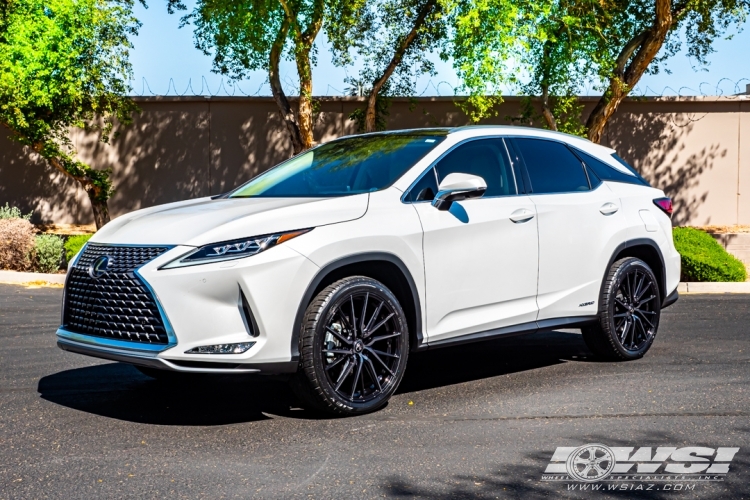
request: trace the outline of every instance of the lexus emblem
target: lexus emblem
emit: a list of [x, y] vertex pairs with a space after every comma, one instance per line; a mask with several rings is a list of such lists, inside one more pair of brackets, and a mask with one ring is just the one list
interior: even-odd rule
[[108, 265], [110, 261], [110, 257], [105, 255], [98, 257], [93, 263], [89, 265], [88, 269], [88, 273], [91, 278], [97, 279], [103, 275], [107, 270]]

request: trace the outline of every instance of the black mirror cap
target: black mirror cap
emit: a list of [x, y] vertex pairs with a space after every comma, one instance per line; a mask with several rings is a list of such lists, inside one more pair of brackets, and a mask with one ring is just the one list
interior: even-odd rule
[[432, 202], [432, 205], [439, 210], [444, 211], [449, 211], [453, 203], [453, 202], [468, 199], [481, 197], [486, 193], [486, 188], [476, 188], [478, 189], [455, 191], [439, 191]]

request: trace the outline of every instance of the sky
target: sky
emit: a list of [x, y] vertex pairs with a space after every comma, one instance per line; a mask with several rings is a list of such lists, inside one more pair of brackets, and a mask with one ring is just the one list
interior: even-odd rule
[[[131, 39], [134, 46], [130, 54], [135, 76], [132, 85], [134, 95], [270, 95], [270, 87], [265, 83], [266, 75], [262, 72], [255, 72], [246, 79], [231, 86], [226, 78], [212, 72], [212, 58], [195, 49], [191, 25], [179, 29], [181, 13], [171, 15], [167, 13], [165, 0], [154, 0], [147, 9], [137, 2], [133, 12], [142, 24], [139, 35]], [[745, 91], [750, 78], [750, 25], [745, 30], [735, 34], [731, 40], [718, 40], [713, 47], [717, 50], [709, 56], [709, 66], [702, 68], [684, 52], [678, 53], [666, 63], [672, 74], [644, 75], [635, 91], [635, 95], [727, 95]], [[357, 76], [357, 66], [344, 68], [334, 66], [330, 61], [327, 42], [322, 32], [318, 39], [318, 62], [313, 71], [313, 94], [319, 96], [341, 95], [345, 93], [347, 76]], [[459, 82], [449, 62], [442, 62], [435, 54], [434, 59], [438, 76], [422, 76], [416, 82], [417, 95], [425, 96], [452, 96]], [[284, 62], [280, 71], [285, 90], [291, 95], [295, 94], [296, 71], [292, 62]], [[187, 1], [189, 9], [194, 3]], [[594, 89], [585, 93], [595, 94]]]

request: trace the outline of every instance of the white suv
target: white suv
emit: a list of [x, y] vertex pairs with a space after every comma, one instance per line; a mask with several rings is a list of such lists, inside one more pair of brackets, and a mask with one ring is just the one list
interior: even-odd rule
[[357, 414], [381, 408], [400, 384], [410, 352], [556, 328], [581, 328], [587, 345], [598, 356], [622, 361], [641, 357], [650, 348], [657, 331], [661, 309], [676, 301], [681, 262], [671, 239], [671, 201], [651, 186], [611, 150], [574, 136], [516, 127], [469, 127], [452, 129], [422, 129], [341, 138], [302, 153], [226, 194], [144, 209], [116, 219], [98, 231], [69, 267], [57, 344], [64, 350], [130, 363], [154, 378], [181, 372], [244, 373], [291, 373], [294, 389], [311, 407], [343, 414]]

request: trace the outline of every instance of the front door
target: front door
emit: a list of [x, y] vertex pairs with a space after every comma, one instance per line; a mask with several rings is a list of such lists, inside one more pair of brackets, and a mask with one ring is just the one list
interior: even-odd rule
[[[538, 253], [537, 219], [534, 204], [527, 195], [519, 195], [515, 178], [503, 140], [495, 138], [468, 141], [454, 148], [421, 178], [410, 193], [422, 224], [426, 287], [426, 334], [429, 343], [534, 321], [538, 311], [536, 304]], [[481, 176], [488, 185], [484, 197], [454, 203], [449, 211], [440, 211], [429, 203], [437, 190], [437, 184], [454, 171]]]

